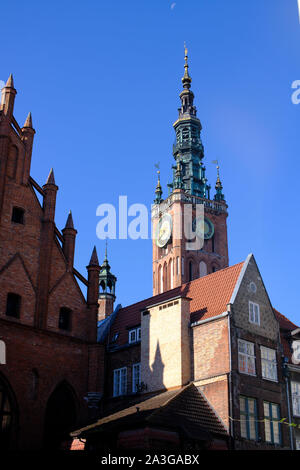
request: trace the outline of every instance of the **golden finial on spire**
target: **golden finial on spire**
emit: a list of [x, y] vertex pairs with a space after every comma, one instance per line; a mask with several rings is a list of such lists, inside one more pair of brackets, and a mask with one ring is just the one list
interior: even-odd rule
[[185, 57], [187, 60], [188, 54], [188, 50], [186, 46], [186, 43], [184, 42]]
[[185, 88], [189, 89], [190, 87], [191, 79], [189, 75], [188, 68], [189, 68], [188, 61], [188, 50], [186, 46], [186, 44], [184, 41], [184, 50], [185, 54], [184, 61], [185, 59], [184, 70], [185, 68], [184, 76], [182, 79], [182, 80], [184, 87]]

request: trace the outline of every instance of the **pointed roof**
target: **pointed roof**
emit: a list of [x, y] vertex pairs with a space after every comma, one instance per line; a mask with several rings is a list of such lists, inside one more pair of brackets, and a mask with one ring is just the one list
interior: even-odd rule
[[192, 80], [190, 76], [189, 77], [188, 67], [189, 69], [188, 60], [188, 50], [185, 44], [184, 43], [185, 55], [184, 59], [185, 61], [184, 68], [185, 70], [184, 75], [182, 79], [183, 88], [188, 90], [191, 86], [191, 82]]
[[48, 177], [46, 181], [46, 184], [54, 184], [55, 186], [55, 181], [53, 168], [52, 167], [49, 173]]
[[15, 88], [14, 87], [14, 83], [13, 76], [11, 73], [6, 83], [5, 87]]
[[65, 227], [65, 229], [74, 229], [74, 226], [72, 214], [71, 210], [70, 210], [68, 215]]
[[29, 112], [26, 119], [24, 124], [23, 127], [24, 128], [33, 128], [32, 121], [32, 117], [31, 112]]
[[98, 256], [97, 253], [96, 246], [94, 246], [90, 260], [89, 265], [90, 266], [99, 266]]
[[210, 440], [213, 434], [225, 438], [228, 436], [228, 431], [225, 426], [215, 413], [202, 392], [192, 383], [188, 385], [178, 389], [166, 391], [144, 399], [139, 398], [134, 400], [133, 405], [114, 413], [100, 419], [96, 422], [71, 433], [73, 437], [79, 436], [83, 437], [92, 432], [106, 432], [109, 430], [125, 428], [129, 425], [149, 425], [162, 426], [165, 428], [180, 428], [182, 432], [190, 437], [202, 440]]

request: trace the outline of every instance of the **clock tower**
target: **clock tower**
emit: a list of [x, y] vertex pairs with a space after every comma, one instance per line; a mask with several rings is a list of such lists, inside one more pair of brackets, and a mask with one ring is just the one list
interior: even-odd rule
[[211, 197], [211, 186], [207, 184], [207, 179], [205, 175], [205, 167], [203, 163], [204, 149], [200, 136], [202, 127], [194, 103], [194, 94], [190, 89], [192, 80], [189, 74], [187, 50], [185, 47], [185, 56], [184, 75], [182, 79], [183, 89], [180, 94], [181, 105], [178, 118], [173, 125], [176, 135], [173, 151], [175, 162], [173, 166], [173, 181], [168, 185], [169, 193], [167, 198], [163, 200], [159, 172], [152, 214], [153, 246], [153, 295], [160, 293], [228, 266], [227, 226], [226, 221], [228, 213], [218, 169], [214, 198]]

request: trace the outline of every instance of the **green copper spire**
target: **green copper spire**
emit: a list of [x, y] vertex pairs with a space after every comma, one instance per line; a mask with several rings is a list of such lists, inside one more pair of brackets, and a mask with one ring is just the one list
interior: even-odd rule
[[217, 201], [221, 201], [225, 200], [225, 198], [223, 192], [222, 193], [223, 187], [220, 179], [219, 170], [219, 164], [217, 167], [217, 179], [215, 189], [216, 189], [216, 193], [214, 197], [215, 200]]
[[162, 189], [160, 181], [160, 171], [158, 170], [157, 172], [158, 176], [158, 180], [155, 192], [156, 198], [155, 196], [154, 203], [156, 204], [160, 204], [162, 200]]
[[117, 279], [110, 271], [111, 268], [108, 261], [107, 252], [107, 241], [106, 239], [105, 257], [100, 269], [99, 278], [100, 294], [107, 294], [112, 296], [115, 297], [115, 288]]
[[[177, 164], [173, 168], [173, 182], [168, 185], [171, 191], [178, 188], [178, 184], [186, 193], [204, 198], [209, 198], [209, 188], [205, 174], [206, 169], [202, 162], [204, 155], [204, 150], [200, 135], [202, 128], [201, 123], [197, 116], [197, 111], [194, 105], [194, 94], [190, 89], [192, 80], [189, 74], [188, 52], [185, 45], [184, 68], [184, 75], [182, 79], [183, 89], [180, 94], [181, 106], [178, 110], [179, 116], [177, 120], [173, 125], [176, 135], [176, 139], [173, 148], [173, 154]], [[179, 175], [178, 170], [178, 160], [180, 164], [180, 179], [178, 179]]]

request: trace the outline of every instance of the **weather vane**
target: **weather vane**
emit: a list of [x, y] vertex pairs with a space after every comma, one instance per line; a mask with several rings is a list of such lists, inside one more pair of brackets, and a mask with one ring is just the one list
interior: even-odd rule
[[154, 164], [156, 165], [154, 165], [157, 170], [157, 173], [160, 174], [160, 162], [156, 163]]

